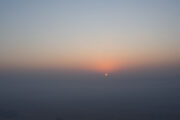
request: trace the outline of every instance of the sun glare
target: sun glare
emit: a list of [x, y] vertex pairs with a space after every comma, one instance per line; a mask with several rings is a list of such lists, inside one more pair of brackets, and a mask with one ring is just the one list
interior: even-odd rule
[[105, 73], [106, 72], [112, 72], [116, 67], [115, 63], [116, 65], [116, 63], [112, 61], [100, 61], [96, 63], [95, 66], [96, 71]]

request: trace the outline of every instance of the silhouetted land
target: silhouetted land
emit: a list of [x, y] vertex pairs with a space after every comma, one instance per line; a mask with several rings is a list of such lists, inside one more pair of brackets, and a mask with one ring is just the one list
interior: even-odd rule
[[135, 71], [126, 71], [113, 73], [112, 80], [104, 80], [104, 75], [93, 73], [58, 72], [46, 71], [17, 72], [7, 71], [5, 72], [1, 71], [0, 78], [0, 120], [75, 120], [180, 120], [180, 93], [179, 95], [180, 87], [180, 68], [174, 68], [149, 70]]

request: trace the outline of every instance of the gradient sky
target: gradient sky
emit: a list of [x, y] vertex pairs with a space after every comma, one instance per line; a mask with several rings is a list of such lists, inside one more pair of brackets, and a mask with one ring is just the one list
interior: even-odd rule
[[0, 0], [0, 67], [7, 68], [46, 68], [69, 69], [83, 69], [103, 71], [110, 71], [116, 69], [120, 69], [128, 66], [179, 63], [180, 59], [180, 1], [176, 0]]

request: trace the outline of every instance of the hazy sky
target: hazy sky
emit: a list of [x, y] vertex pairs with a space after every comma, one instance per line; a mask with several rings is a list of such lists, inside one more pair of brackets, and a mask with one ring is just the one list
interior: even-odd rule
[[90, 69], [103, 71], [123, 68], [128, 66], [148, 64], [146, 65], [159, 64], [179, 63], [180, 59], [180, 11], [180, 1], [176, 0], [0, 0], [0, 67], [9, 68], [19, 67], [32, 68], [46, 68], [69, 69]]

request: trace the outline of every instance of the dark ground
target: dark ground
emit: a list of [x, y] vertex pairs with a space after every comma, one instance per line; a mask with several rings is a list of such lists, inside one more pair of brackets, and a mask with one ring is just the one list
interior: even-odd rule
[[155, 69], [149, 70], [114, 72], [111, 80], [105, 80], [103, 74], [91, 73], [65, 72], [41, 71], [26, 71], [22, 72], [2, 71], [0, 73], [0, 120], [180, 120], [180, 68], [167, 68], [165, 69]]

